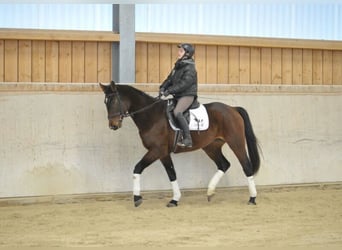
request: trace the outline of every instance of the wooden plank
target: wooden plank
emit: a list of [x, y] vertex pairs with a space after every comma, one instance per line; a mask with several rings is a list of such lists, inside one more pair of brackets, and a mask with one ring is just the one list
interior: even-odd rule
[[250, 48], [246, 47], [240, 47], [240, 83], [243, 84], [250, 84], [251, 82], [250, 78], [251, 66], [251, 55]]
[[69, 41], [60, 41], [59, 44], [59, 82], [63, 82], [68, 83], [66, 82], [71, 82], [71, 56], [72, 52], [71, 47], [71, 42]]
[[[323, 84], [327, 85], [331, 85], [332, 84], [333, 76], [332, 57], [332, 51], [330, 50], [324, 50], [323, 53]], [[341, 69], [342, 71], [342, 68]]]
[[252, 47], [251, 50], [251, 55], [250, 59], [251, 63], [251, 71], [250, 80], [252, 84], [260, 84], [261, 82], [261, 49], [257, 47]]
[[301, 49], [293, 49], [293, 61], [292, 59], [293, 64], [292, 71], [293, 69], [293, 74], [292, 76], [293, 80], [293, 84], [302, 84], [303, 82], [303, 50]]
[[207, 60], [206, 69], [207, 83], [213, 83], [213, 84], [217, 83], [217, 70], [218, 72], [217, 63], [218, 65], [217, 59], [218, 57], [217, 46], [208, 45], [207, 47], [206, 45], [206, 50]]
[[[178, 46], [178, 42], [177, 44], [172, 44], [171, 47], [171, 52], [172, 58], [171, 58], [173, 66], [174, 66], [174, 64], [178, 59], [178, 48], [179, 50]], [[196, 51], [195, 54], [196, 56]]]
[[160, 67], [160, 72], [159, 77], [160, 75], [159, 82], [161, 83], [165, 80], [171, 71], [173, 67], [173, 65], [172, 58], [173, 58], [171, 46], [173, 45], [169, 44], [160, 44], [160, 62], [159, 69]]
[[4, 69], [4, 81], [7, 82], [17, 82], [18, 80], [18, 41], [16, 40], [5, 40], [4, 53], [4, 64], [5, 62]]
[[218, 73], [217, 80], [218, 83], [226, 84], [229, 82], [228, 65], [228, 46], [218, 46], [218, 62], [217, 69]]
[[272, 48], [272, 84], [282, 84], [282, 50], [279, 48]]
[[4, 44], [4, 40], [0, 40], [0, 82], [3, 82], [4, 80], [4, 66], [5, 64], [4, 59], [5, 61], [4, 55], [5, 57], [4, 49], [5, 45]]
[[98, 43], [96, 42], [85, 42], [85, 82], [90, 83], [96, 83], [98, 78], [97, 75], [97, 71], [98, 59], [97, 55], [99, 54], [97, 53], [98, 47]]
[[178, 45], [178, 43], [176, 44], [172, 44], [171, 47], [171, 55], [172, 67], [173, 69], [174, 65], [178, 59], [178, 49], [179, 49], [177, 45]]
[[109, 42], [99, 42], [98, 45], [98, 82], [109, 82], [112, 80], [111, 69], [112, 65], [111, 64], [111, 54], [112, 56], [111, 43]]
[[313, 40], [303, 39], [270, 38], [246, 37], [227, 36], [217, 35], [206, 35], [190, 34], [152, 33], [148, 32], [144, 33], [138, 32], [136, 34], [136, 41], [141, 42], [168, 43], [179, 43], [179, 41], [190, 41], [196, 45], [210, 45], [233, 46], [256, 47], [279, 48], [296, 48], [319, 49], [321, 48], [335, 50], [342, 50], [342, 43], [339, 41]]
[[57, 41], [46, 41], [46, 82], [58, 82], [59, 80], [59, 42]]
[[[195, 44], [200, 44], [230, 46], [239, 46], [288, 48], [324, 49], [335, 50], [342, 50], [342, 43], [339, 41], [313, 40], [303, 39], [266, 38], [248, 37], [221, 36], [217, 35], [200, 35], [178, 34], [156, 33], [152, 33], [148, 32], [144, 33], [138, 32], [140, 33], [136, 33], [136, 42], [143, 42], [166, 43], [179, 43], [179, 41], [191, 41]], [[0, 28], [0, 39], [27, 40], [40, 40], [63, 41], [92, 41], [115, 42], [119, 42], [120, 38], [120, 35], [109, 31], [87, 31], [65, 30], [56, 30], [12, 29]]]
[[109, 31], [92, 31], [70, 30], [56, 30], [34, 29], [14, 29], [0, 28], [0, 38], [4, 39], [25, 40], [33, 40], [56, 41], [95, 41], [114, 42], [118, 42], [120, 39], [120, 35]]
[[72, 82], [81, 83], [83, 83], [85, 79], [85, 46], [84, 42], [72, 42]]
[[313, 63], [312, 50], [310, 49], [303, 49], [303, 84], [313, 84]]
[[147, 47], [148, 51], [148, 55], [147, 53], [148, 59], [148, 80], [147, 78], [148, 83], [159, 83], [159, 59], [160, 55], [159, 50], [159, 44], [157, 43], [148, 43]]
[[282, 68], [282, 79], [281, 83], [284, 84], [291, 84], [293, 83], [292, 76], [292, 65], [293, 61], [292, 56], [292, 49], [285, 48], [283, 49], [282, 50], [282, 64], [281, 62]]
[[[293, 48], [318, 49], [342, 50], [342, 43], [339, 41], [315, 40], [303, 39], [266, 38], [248, 37], [241, 37], [213, 35], [200, 35], [178, 34], [155, 33], [145, 32], [147, 33], [136, 32], [136, 42], [172, 43], [179, 43], [179, 41], [192, 41], [195, 45], [200, 44], [230, 46], [241, 46], [262, 47]], [[87, 31], [65, 30], [53, 30], [31, 29], [14, 29], [0, 28], [0, 39], [6, 40], [10, 39], [15, 40], [40, 40], [63, 41], [91, 41], [114, 42], [119, 42], [120, 38], [120, 35], [109, 31]]]
[[45, 82], [45, 50], [45, 41], [32, 41], [32, 82]]
[[206, 56], [206, 47], [203, 45], [196, 45], [195, 48], [196, 53], [195, 56], [197, 70], [198, 76], [198, 83], [205, 83], [207, 82], [206, 69], [206, 61], [207, 63]]
[[148, 72], [147, 63], [147, 43], [143, 42], [137, 42], [136, 45], [136, 65], [135, 70], [136, 82], [139, 83], [147, 83], [147, 70]]
[[21, 82], [31, 82], [31, 74], [32, 70], [31, 63], [32, 62], [31, 55], [32, 44], [30, 40], [20, 40], [19, 43], [19, 48], [18, 77], [18, 81]]
[[264, 84], [271, 84], [272, 82], [272, 52], [271, 48], [262, 48], [261, 51], [261, 83]]
[[333, 51], [333, 82], [331, 82], [335, 85], [342, 85], [342, 51]]
[[312, 54], [313, 66], [313, 84], [317, 84], [319, 85], [323, 83], [323, 54], [322, 50], [313, 50]]
[[229, 53], [228, 57], [229, 59], [228, 63], [229, 79], [229, 83], [234, 84], [239, 84], [240, 80], [240, 74], [239, 69], [240, 71], [239, 52], [239, 47], [234, 46], [230, 46], [229, 49]]

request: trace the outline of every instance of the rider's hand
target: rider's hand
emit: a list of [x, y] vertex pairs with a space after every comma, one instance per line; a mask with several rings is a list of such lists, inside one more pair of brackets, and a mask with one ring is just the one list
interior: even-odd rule
[[170, 96], [170, 92], [167, 90], [166, 89], [163, 93], [163, 94], [166, 98], [169, 94]]
[[165, 92], [164, 88], [161, 88], [159, 91], [159, 95], [160, 97], [164, 95], [164, 90]]

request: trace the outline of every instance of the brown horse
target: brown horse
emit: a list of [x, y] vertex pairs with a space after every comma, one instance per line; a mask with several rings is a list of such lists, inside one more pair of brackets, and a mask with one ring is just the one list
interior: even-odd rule
[[[125, 85], [116, 85], [113, 81], [108, 86], [100, 84], [105, 96], [105, 103], [108, 113], [109, 127], [114, 130], [121, 128], [123, 117], [131, 117], [138, 128], [142, 142], [147, 152], [140, 161], [136, 164], [133, 174], [133, 185], [134, 203], [137, 208], [142, 202], [142, 197], [140, 193], [140, 178], [143, 170], [154, 162], [159, 159], [165, 168], [172, 186], [173, 192], [173, 198], [167, 205], [168, 207], [177, 206], [180, 198], [181, 194], [177, 181], [176, 174], [172, 160], [170, 156], [170, 152], [179, 153], [203, 149], [208, 156], [216, 163], [218, 170], [209, 182], [207, 194], [209, 202], [215, 192], [215, 189], [219, 181], [230, 166], [229, 162], [222, 153], [222, 146], [227, 143], [238, 159], [247, 178], [250, 195], [248, 204], [256, 204], [255, 200], [257, 194], [253, 177], [259, 169], [260, 163], [257, 140], [254, 134], [250, 120], [246, 110], [240, 107], [233, 107], [217, 102], [204, 104], [208, 112], [210, 124], [208, 130], [197, 132], [192, 132], [193, 144], [191, 148], [174, 147], [174, 142], [176, 133], [170, 126], [166, 114], [166, 101], [159, 98], [154, 98], [139, 90], [131, 86]], [[246, 148], [247, 142], [248, 155]]]

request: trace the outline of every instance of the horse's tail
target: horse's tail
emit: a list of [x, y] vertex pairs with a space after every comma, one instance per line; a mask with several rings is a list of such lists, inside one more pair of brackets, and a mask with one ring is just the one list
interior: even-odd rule
[[260, 158], [258, 148], [259, 147], [257, 139], [254, 133], [252, 125], [249, 116], [247, 112], [244, 108], [240, 107], [235, 107], [238, 112], [242, 117], [244, 121], [245, 133], [247, 143], [247, 147], [249, 156], [253, 169], [253, 174], [257, 174], [258, 171], [260, 166]]

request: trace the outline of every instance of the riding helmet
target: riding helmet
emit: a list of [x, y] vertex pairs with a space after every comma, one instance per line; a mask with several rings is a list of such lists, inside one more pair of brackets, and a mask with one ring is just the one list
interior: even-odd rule
[[178, 48], [183, 48], [185, 52], [185, 55], [189, 57], [190, 58], [194, 55], [195, 51], [194, 47], [191, 44], [187, 43], [182, 43], [178, 45]]

